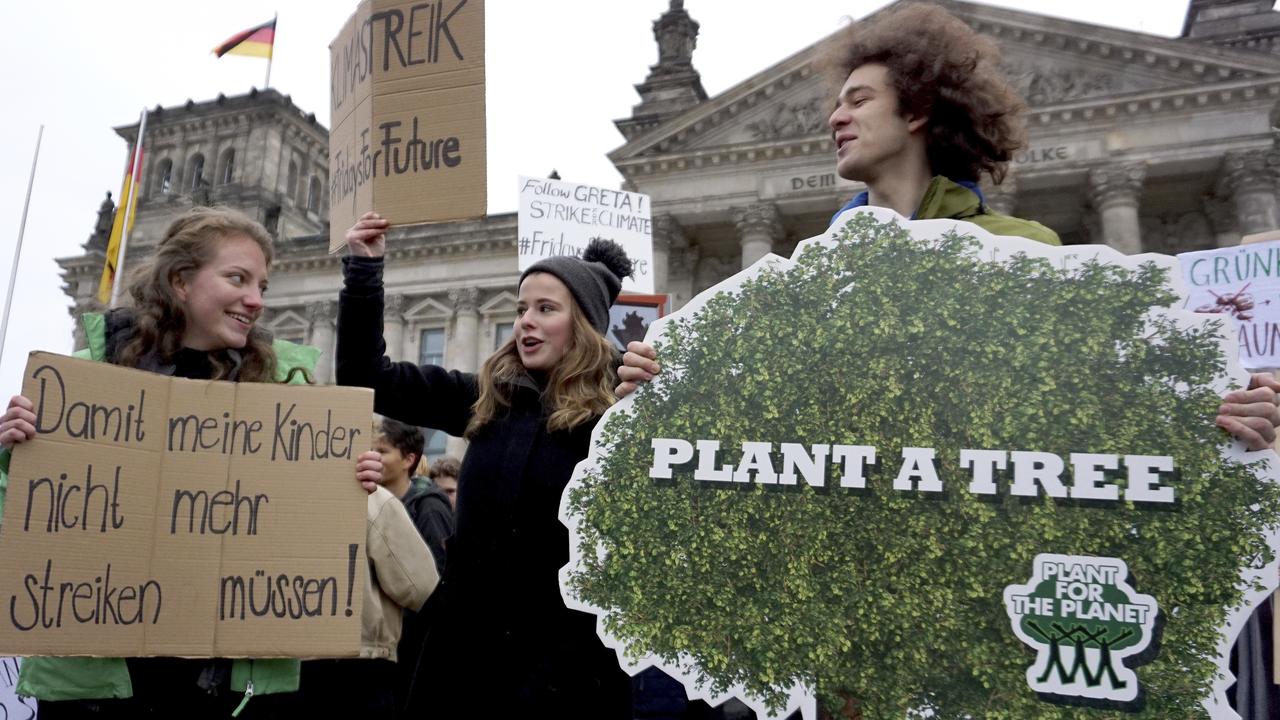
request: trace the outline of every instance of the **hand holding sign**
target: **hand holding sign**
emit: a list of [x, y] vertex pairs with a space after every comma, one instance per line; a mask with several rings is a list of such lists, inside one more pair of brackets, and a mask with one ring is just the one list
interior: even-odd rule
[[4, 415], [0, 422], [0, 446], [11, 448], [18, 443], [24, 442], [34, 437], [36, 433], [35, 427], [36, 417], [34, 413], [34, 406], [29, 399], [20, 395], [12, 397]]
[[355, 224], [346, 232], [345, 239], [352, 255], [363, 257], [379, 258], [385, 254], [386, 232], [390, 227], [390, 222], [374, 212], [370, 211], [363, 214]]

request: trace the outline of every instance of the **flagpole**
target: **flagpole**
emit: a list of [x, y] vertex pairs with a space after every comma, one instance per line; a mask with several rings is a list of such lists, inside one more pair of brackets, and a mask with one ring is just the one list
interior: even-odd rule
[[20, 223], [5, 303], [3, 319], [0, 323], [0, 357], [3, 352], [16, 282], [16, 276], [19, 265], [29, 205], [32, 193], [35, 175], [44, 127], [42, 123], [39, 129], [36, 147], [34, 153], [29, 182]]
[[109, 307], [116, 307], [122, 282], [124, 265], [131, 223], [137, 204], [140, 189], [139, 176], [143, 142], [148, 114], [145, 107], [141, 114], [138, 137], [135, 144], [130, 175], [130, 185], [129, 194], [123, 209], [125, 213], [122, 228], [120, 245], [116, 261]]
[[266, 71], [266, 78], [264, 84], [264, 90], [270, 88], [270, 78], [274, 52], [275, 32], [276, 25], [278, 21], [278, 10], [273, 16], [273, 21], [272, 26], [273, 30], [272, 43], [268, 58], [268, 63]]

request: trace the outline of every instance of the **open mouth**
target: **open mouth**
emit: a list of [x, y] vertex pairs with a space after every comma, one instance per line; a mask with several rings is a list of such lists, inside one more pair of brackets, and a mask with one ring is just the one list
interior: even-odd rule
[[527, 337], [520, 341], [520, 348], [525, 352], [534, 352], [543, 344], [543, 340], [537, 338]]
[[251, 326], [254, 321], [252, 317], [247, 315], [231, 312], [226, 312], [227, 315], [240, 323], [247, 326]]

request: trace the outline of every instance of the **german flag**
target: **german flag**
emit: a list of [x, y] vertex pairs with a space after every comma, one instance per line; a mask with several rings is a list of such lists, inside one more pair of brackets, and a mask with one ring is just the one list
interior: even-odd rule
[[272, 57], [276, 19], [258, 26], [239, 32], [214, 49], [213, 53], [219, 58], [227, 54], [236, 54], [266, 58]]
[[[104, 306], [110, 302], [116, 273], [118, 268], [120, 251], [124, 236], [131, 230], [137, 215], [132, 211], [136, 206], [136, 196], [140, 177], [134, 177], [135, 153], [141, 155], [140, 143], [129, 155], [129, 159], [121, 189], [120, 200], [116, 210], [106, 253], [106, 257], [98, 291], [98, 299]], [[137, 164], [141, 175], [141, 157], [137, 157]], [[126, 215], [128, 220], [128, 227], [126, 227]]]

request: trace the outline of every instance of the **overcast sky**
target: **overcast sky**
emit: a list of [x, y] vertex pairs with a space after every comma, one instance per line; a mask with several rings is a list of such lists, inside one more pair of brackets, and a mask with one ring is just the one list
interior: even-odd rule
[[[128, 149], [111, 128], [136, 121], [142, 108], [243, 93], [264, 83], [266, 60], [235, 56], [216, 59], [209, 50], [235, 33], [279, 15], [271, 85], [328, 126], [328, 45], [357, 4], [352, 0], [203, 1], [181, 0], [39, 0], [0, 1], [0, 23], [8, 38], [0, 48], [5, 104], [0, 127], [0, 281], [7, 286], [38, 129], [45, 126], [7, 338], [0, 367], [0, 398], [19, 391], [26, 354], [33, 349], [70, 352], [72, 322], [54, 258], [81, 254], [106, 190], [117, 196]], [[621, 181], [605, 154], [623, 143], [611, 121], [628, 116], [638, 97], [633, 89], [658, 57], [650, 25], [668, 7], [668, 0], [488, 0], [486, 18], [489, 212], [514, 211], [517, 175], [544, 175], [555, 167], [566, 180], [617, 187]], [[779, 5], [717, 0], [685, 0], [686, 10], [702, 25], [693, 62], [712, 97], [882, 5], [886, 0], [797, 0]], [[1188, 0], [992, 0], [988, 3], [1167, 36], [1179, 34]]]

